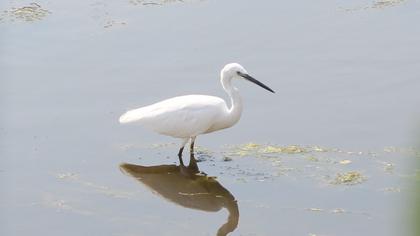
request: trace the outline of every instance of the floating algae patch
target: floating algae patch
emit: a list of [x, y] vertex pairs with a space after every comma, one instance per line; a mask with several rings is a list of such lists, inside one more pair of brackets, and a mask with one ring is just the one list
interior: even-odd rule
[[[363, 5], [359, 5], [350, 7], [341, 7], [339, 8], [347, 12], [364, 10], [375, 9], [383, 9], [396, 6], [404, 3], [407, 0], [378, 0], [376, 1], [366, 1], [367, 3]], [[349, 1], [350, 4], [353, 2]]]
[[305, 153], [307, 152], [306, 148], [295, 145], [283, 146], [271, 145], [267, 145], [252, 143], [246, 143], [248, 144], [239, 145], [230, 147], [228, 151], [225, 153], [225, 157], [230, 157], [237, 156], [241, 157], [248, 156], [263, 157], [267, 154], [272, 156], [278, 154], [290, 154]]
[[[230, 164], [242, 166], [248, 162], [253, 161], [259, 162], [255, 166], [262, 170], [272, 178], [283, 176], [294, 178], [302, 178], [313, 179], [319, 181], [325, 181], [325, 176], [332, 176], [336, 173], [344, 173], [346, 166], [351, 165], [357, 167], [358, 163], [353, 164], [354, 160], [350, 156], [370, 157], [371, 155], [367, 152], [354, 152], [344, 151], [334, 148], [327, 148], [311, 145], [288, 145], [284, 146], [272, 144], [260, 144], [251, 142], [245, 144], [227, 147], [223, 153], [223, 161], [228, 162], [233, 161], [237, 164]], [[347, 184], [345, 185], [356, 184], [364, 178], [358, 179], [356, 174], [351, 172], [345, 174], [341, 174], [338, 180], [331, 179], [336, 184]], [[370, 163], [377, 159], [365, 159]], [[252, 160], [247, 159], [252, 158]]]
[[307, 208], [304, 210], [315, 212], [323, 212], [324, 210], [325, 209], [317, 208]]
[[319, 162], [319, 159], [317, 157], [313, 156], [310, 156], [306, 157], [306, 160], [314, 162]]
[[399, 153], [406, 156], [415, 157], [419, 158], [420, 156], [420, 150], [416, 148], [410, 147], [403, 148], [399, 147], [390, 146], [386, 147], [382, 150], [386, 153]]
[[42, 8], [39, 4], [35, 3], [30, 3], [29, 5], [17, 8], [12, 8], [9, 10], [4, 11], [2, 15], [0, 16], [0, 20], [7, 19], [11, 21], [18, 21], [29, 22], [36, 21], [44, 19], [47, 15], [51, 14], [52, 13], [47, 10]]
[[54, 209], [58, 212], [68, 212], [77, 214], [82, 215], [91, 215], [94, 213], [93, 212], [77, 207], [74, 206], [67, 201], [63, 199], [58, 198], [52, 194], [50, 193], [45, 193], [42, 200], [41, 205], [45, 207]]
[[371, 215], [369, 213], [365, 212], [352, 211], [341, 208], [326, 209], [314, 207], [309, 207], [311, 208], [293, 208], [293, 209], [310, 212], [319, 213], [335, 214], [337, 215], [342, 214], [346, 214], [359, 215], [367, 217], [369, 220], [371, 217]]
[[248, 143], [246, 144], [228, 147], [228, 151], [226, 152], [225, 152], [224, 156], [230, 158], [230, 159], [235, 156], [243, 157], [244, 156], [248, 156], [256, 154], [261, 145], [260, 144], [252, 143]]
[[130, 0], [129, 3], [133, 4], [131, 5], [149, 6], [161, 6], [170, 4], [181, 3], [185, 3], [200, 2], [196, 0], [175, 0]]
[[330, 150], [328, 149], [323, 147], [317, 146], [313, 146], [311, 147], [312, 151], [319, 152], [327, 152]]
[[335, 179], [335, 180], [331, 183], [341, 185], [339, 184], [348, 185], [353, 185], [361, 183], [366, 179], [362, 174], [356, 171], [348, 171], [350, 172], [342, 173], [344, 174], [338, 173]]
[[304, 145], [291, 145], [283, 146], [271, 144], [270, 145], [253, 143], [252, 142], [245, 144], [227, 147], [228, 151], [225, 153], [231, 156], [248, 156], [252, 155], [259, 156], [265, 156], [265, 154], [274, 154], [270, 156], [278, 154], [304, 154], [311, 153], [314, 155], [325, 153], [334, 153], [350, 155], [356, 155], [360, 156], [364, 155], [371, 156], [376, 156], [376, 153], [371, 152], [353, 151], [346, 151], [335, 148], [326, 148], [318, 146]]
[[160, 143], [150, 144], [145, 147], [148, 148], [153, 149], [166, 148], [170, 148], [176, 146], [177, 144], [173, 142], [169, 142], [171, 143]]
[[134, 5], [161, 5], [173, 3], [182, 2], [184, 1], [178, 0], [130, 0], [129, 2]]
[[289, 146], [284, 147], [272, 146], [267, 146], [261, 149], [260, 152], [265, 153], [282, 153], [289, 154], [302, 153], [307, 152], [305, 149], [296, 145], [291, 145]]
[[350, 160], [342, 160], [338, 162], [341, 163], [339, 164], [346, 165], [352, 163], [352, 161]]
[[133, 192], [121, 191], [103, 185], [99, 185], [95, 183], [81, 179], [81, 177], [77, 174], [69, 172], [65, 172], [67, 173], [60, 173], [55, 176], [60, 180], [72, 182], [80, 185], [97, 193], [102, 194], [109, 197], [116, 198], [132, 199], [134, 197], [134, 193]]
[[383, 166], [383, 170], [388, 173], [393, 173], [394, 167], [395, 165], [392, 163], [386, 162], [382, 162]]
[[401, 192], [401, 188], [397, 187], [388, 187], [380, 189], [380, 190], [384, 192], [399, 193]]
[[[195, 147], [195, 156], [201, 164], [209, 167], [217, 167], [220, 175], [228, 175], [243, 182], [258, 181], [272, 181], [278, 178], [284, 179], [286, 178], [297, 179], [324, 184], [345, 185], [352, 185], [360, 183], [368, 179], [358, 172], [363, 165], [363, 173], [377, 180], [376, 175], [383, 177], [391, 178], [394, 176], [400, 178], [412, 179], [416, 178], [415, 173], [411, 170], [409, 174], [404, 168], [394, 169], [403, 158], [414, 158], [417, 150], [418, 149], [397, 147], [387, 147], [374, 152], [371, 150], [345, 150], [340, 148], [328, 147], [322, 147], [314, 145], [279, 145], [274, 143], [264, 144], [249, 142], [249, 143], [234, 145], [223, 145], [217, 150], [209, 149], [199, 146]], [[159, 151], [155, 151], [159, 156], [162, 153], [176, 153], [179, 145], [172, 143], [163, 143], [150, 145], [144, 144], [140, 145], [125, 145], [122, 149], [140, 148], [147, 149], [159, 149]], [[218, 165], [219, 160], [223, 165]], [[384, 187], [391, 185], [389, 182]]]
[[104, 25], [103, 28], [109, 28], [117, 26], [123, 26], [127, 25], [127, 23], [123, 21], [112, 20], [108, 20]]
[[371, 8], [378, 9], [382, 9], [386, 7], [390, 7], [398, 5], [406, 1], [404, 0], [379, 0], [381, 1], [376, 1], [372, 4]]

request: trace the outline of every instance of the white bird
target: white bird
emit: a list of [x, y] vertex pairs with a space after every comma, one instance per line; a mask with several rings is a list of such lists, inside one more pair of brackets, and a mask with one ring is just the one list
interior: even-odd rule
[[230, 127], [237, 123], [241, 116], [243, 105], [238, 89], [232, 85], [232, 79], [244, 79], [254, 83], [273, 93], [275, 92], [267, 86], [250, 76], [244, 68], [239, 63], [229, 63], [221, 71], [221, 76], [220, 80], [223, 87], [230, 99], [230, 107], [223, 99], [214, 96], [200, 95], [190, 95], [174, 97], [151, 105], [128, 111], [119, 118], [119, 123], [129, 123], [134, 122], [139, 123], [161, 134], [182, 139], [182, 142], [178, 154], [181, 164], [183, 164], [182, 159], [182, 153], [186, 144], [190, 139], [190, 150], [191, 158], [193, 158], [193, 152], [195, 139], [198, 135], [212, 132]]

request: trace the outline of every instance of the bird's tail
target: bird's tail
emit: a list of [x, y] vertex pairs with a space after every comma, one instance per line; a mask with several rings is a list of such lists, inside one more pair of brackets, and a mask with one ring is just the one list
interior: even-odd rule
[[143, 116], [143, 110], [141, 109], [134, 109], [136, 110], [132, 110], [128, 111], [119, 117], [119, 122], [123, 124], [125, 123], [129, 123], [134, 122], [140, 120]]

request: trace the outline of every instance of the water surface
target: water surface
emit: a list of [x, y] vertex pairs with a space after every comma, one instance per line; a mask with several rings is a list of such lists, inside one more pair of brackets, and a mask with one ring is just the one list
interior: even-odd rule
[[[128, 110], [173, 96], [198, 93], [226, 97], [218, 81], [219, 71], [227, 62], [239, 62], [256, 78], [264, 82], [276, 91], [274, 95], [246, 82], [235, 83], [243, 95], [245, 109], [241, 121], [231, 129], [199, 137], [198, 169], [216, 180], [238, 202], [239, 222], [232, 235], [400, 235], [407, 227], [405, 216], [409, 208], [407, 198], [418, 169], [410, 163], [420, 155], [413, 147], [413, 135], [418, 124], [420, 99], [420, 28], [413, 23], [419, 21], [420, 6], [418, 1], [267, 1], [106, 1], [36, 2], [36, 6], [29, 1], [3, 1], [0, 5], [2, 12], [0, 26], [0, 104], [2, 109], [0, 133], [0, 172], [2, 188], [0, 223], [2, 235], [215, 235], [228, 218], [229, 212], [226, 208], [212, 212], [186, 208], [154, 193], [150, 188], [120, 170], [121, 162], [143, 166], [178, 165], [176, 140], [155, 134], [138, 126], [122, 126], [117, 122], [119, 115]], [[345, 178], [348, 173], [357, 173], [354, 180]]]

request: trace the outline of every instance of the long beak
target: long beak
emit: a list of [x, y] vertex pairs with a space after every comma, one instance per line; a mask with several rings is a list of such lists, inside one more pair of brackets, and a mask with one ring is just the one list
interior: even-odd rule
[[273, 93], [276, 93], [273, 90], [261, 82], [250, 76], [250, 75], [239, 72], [238, 71], [238, 75], [239, 75], [249, 81], [254, 83], [267, 90]]

